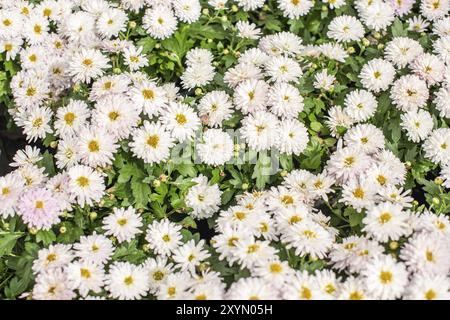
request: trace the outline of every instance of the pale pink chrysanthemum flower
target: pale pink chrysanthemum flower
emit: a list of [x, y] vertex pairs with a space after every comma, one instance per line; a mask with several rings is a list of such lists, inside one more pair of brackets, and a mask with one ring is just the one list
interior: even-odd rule
[[18, 213], [26, 224], [31, 228], [35, 228], [39, 230], [48, 230], [53, 225], [60, 221], [59, 216], [61, 212], [61, 207], [56, 197], [52, 193], [51, 191], [46, 188], [34, 188], [26, 191], [19, 200], [18, 207]]

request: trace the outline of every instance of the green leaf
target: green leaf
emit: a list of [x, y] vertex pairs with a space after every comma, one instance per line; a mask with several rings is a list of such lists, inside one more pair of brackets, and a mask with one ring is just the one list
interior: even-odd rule
[[131, 188], [132, 194], [135, 200], [135, 205], [136, 209], [143, 208], [148, 204], [150, 193], [151, 195], [151, 190], [149, 185], [142, 182], [135, 178], [133, 178], [131, 182]]
[[4, 256], [5, 255], [9, 255], [12, 251], [18, 239], [23, 236], [23, 232], [19, 232], [17, 233], [9, 233], [0, 235], [0, 257]]
[[41, 230], [37, 232], [36, 237], [36, 242], [39, 243], [41, 242], [45, 245], [43, 246], [47, 246], [56, 241], [56, 236], [52, 230]]

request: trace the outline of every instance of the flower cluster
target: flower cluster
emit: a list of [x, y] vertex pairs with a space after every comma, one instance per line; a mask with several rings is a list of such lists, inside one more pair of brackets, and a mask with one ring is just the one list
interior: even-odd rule
[[6, 279], [0, 278], [0, 296], [40, 299], [426, 299], [450, 299], [450, 128], [450, 0], [365, 1], [228, 0], [74, 0], [14, 1], [0, 0], [0, 100], [8, 107], [2, 115], [9, 128], [20, 130], [26, 145], [14, 153], [9, 171], [0, 177], [0, 242], [6, 242], [1, 258], [8, 257]]

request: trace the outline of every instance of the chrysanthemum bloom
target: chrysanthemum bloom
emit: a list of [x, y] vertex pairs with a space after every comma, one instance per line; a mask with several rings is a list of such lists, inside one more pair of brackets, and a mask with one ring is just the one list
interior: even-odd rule
[[61, 213], [61, 207], [57, 199], [53, 196], [52, 192], [45, 188], [32, 188], [34, 189], [27, 190], [19, 199], [17, 207], [18, 214], [27, 225], [31, 228], [35, 228], [41, 230], [47, 230], [60, 221], [59, 216]]

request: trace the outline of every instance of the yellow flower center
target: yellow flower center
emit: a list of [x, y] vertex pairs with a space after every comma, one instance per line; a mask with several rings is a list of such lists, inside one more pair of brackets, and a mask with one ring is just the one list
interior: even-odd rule
[[89, 185], [89, 179], [83, 176], [81, 176], [76, 179], [76, 180], [79, 186], [81, 187], [85, 187]]
[[76, 116], [73, 112], [69, 112], [67, 113], [66, 113], [64, 117], [64, 121], [67, 123], [65, 124], [72, 125], [76, 117]]
[[158, 146], [159, 140], [159, 136], [155, 135], [150, 135], [152, 136], [149, 136], [147, 140], [147, 144], [153, 148], [156, 148]]

